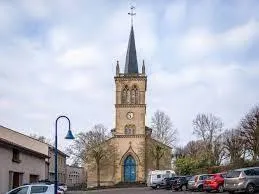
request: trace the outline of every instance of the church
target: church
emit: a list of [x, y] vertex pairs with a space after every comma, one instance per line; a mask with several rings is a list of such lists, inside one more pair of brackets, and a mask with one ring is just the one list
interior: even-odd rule
[[[171, 169], [171, 152], [172, 148], [151, 138], [152, 129], [146, 126], [146, 105], [147, 78], [144, 61], [140, 73], [139, 69], [136, 50], [133, 23], [131, 27], [124, 70], [123, 74], [120, 70], [120, 66], [118, 60], [116, 67], [116, 74], [114, 78], [115, 82], [115, 96], [116, 100], [115, 107], [115, 128], [111, 130], [112, 136], [108, 141], [115, 146], [114, 152], [116, 156], [112, 158], [108, 165], [101, 165], [100, 174], [100, 181], [101, 185], [112, 185], [125, 182], [131, 182], [145, 183], [149, 170], [164, 169]], [[97, 178], [96, 169], [86, 167], [88, 176], [87, 181], [88, 186], [96, 186]]]

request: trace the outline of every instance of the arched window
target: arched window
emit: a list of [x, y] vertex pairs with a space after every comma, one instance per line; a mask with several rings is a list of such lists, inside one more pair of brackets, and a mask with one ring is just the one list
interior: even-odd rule
[[137, 88], [136, 87], [135, 94], [135, 100], [136, 98], [135, 103], [135, 104], [139, 104], [139, 92]]
[[134, 104], [136, 103], [136, 93], [134, 89], [132, 89], [131, 92], [131, 103]]
[[127, 102], [127, 94], [129, 90], [127, 84], [122, 91], [122, 104], [128, 103]]
[[125, 135], [134, 135], [135, 133], [135, 125], [126, 125], [125, 128]]
[[131, 91], [131, 103], [134, 104], [138, 104], [139, 102], [139, 98], [138, 89], [136, 85], [134, 85]]
[[127, 93], [127, 104], [130, 104], [131, 103], [131, 99], [130, 90], [128, 88]]

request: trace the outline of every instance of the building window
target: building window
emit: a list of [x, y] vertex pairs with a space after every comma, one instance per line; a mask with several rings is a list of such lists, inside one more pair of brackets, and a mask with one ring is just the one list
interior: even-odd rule
[[30, 194], [39, 193], [45, 193], [47, 191], [48, 187], [49, 186], [33, 186], [32, 185]]
[[135, 125], [126, 125], [125, 128], [125, 134], [128, 135], [134, 135], [135, 133]]
[[134, 104], [138, 104], [139, 103], [139, 99], [137, 98], [139, 98], [138, 89], [136, 85], [134, 85], [131, 91], [131, 103]]
[[20, 163], [21, 162], [20, 158], [20, 154], [19, 150], [15, 149], [13, 149], [13, 156], [12, 161], [15, 162]]
[[29, 180], [30, 178], [30, 183], [35, 183], [39, 181], [39, 176], [37, 175], [30, 174]]
[[129, 88], [127, 91], [127, 102], [125, 103], [130, 104], [131, 102], [131, 96]]
[[127, 95], [129, 90], [127, 84], [122, 91], [122, 104], [126, 104], [127, 102]]

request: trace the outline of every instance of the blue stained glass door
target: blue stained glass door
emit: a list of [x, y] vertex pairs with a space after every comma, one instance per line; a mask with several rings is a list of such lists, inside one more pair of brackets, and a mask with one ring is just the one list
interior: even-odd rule
[[125, 159], [124, 164], [124, 182], [135, 182], [136, 180], [136, 163], [133, 157], [132, 156], [129, 156]]

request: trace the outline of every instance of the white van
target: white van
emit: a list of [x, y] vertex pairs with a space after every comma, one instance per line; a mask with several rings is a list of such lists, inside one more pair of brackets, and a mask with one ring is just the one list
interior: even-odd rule
[[147, 181], [147, 185], [148, 187], [152, 187], [153, 189], [158, 188], [156, 189], [163, 187], [164, 185], [164, 181], [163, 183], [164, 178], [170, 178], [174, 176], [175, 176], [175, 172], [171, 170], [157, 170], [153, 171], [150, 171], [148, 174]]

